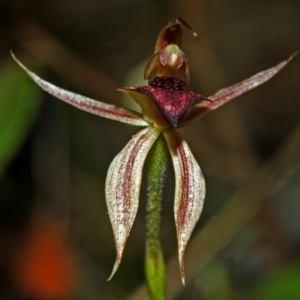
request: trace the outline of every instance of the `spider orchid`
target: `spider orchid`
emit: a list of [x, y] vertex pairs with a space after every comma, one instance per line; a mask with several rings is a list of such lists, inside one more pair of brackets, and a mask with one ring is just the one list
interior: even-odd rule
[[28, 69], [12, 54], [14, 59], [41, 88], [50, 94], [82, 110], [102, 117], [136, 126], [146, 127], [132, 137], [125, 147], [114, 159], [109, 168], [106, 181], [106, 200], [108, 212], [114, 235], [116, 250], [116, 260], [110, 278], [114, 275], [121, 261], [125, 244], [137, 213], [139, 201], [143, 167], [148, 154], [156, 139], [162, 134], [166, 141], [173, 163], [175, 174], [175, 188], [174, 211], [178, 245], [178, 255], [181, 278], [184, 284], [184, 252], [196, 223], [200, 216], [203, 206], [205, 194], [205, 181], [200, 168], [184, 139], [176, 132], [175, 128], [185, 126], [212, 110], [269, 80], [287, 64], [294, 57], [296, 53], [272, 68], [268, 69], [232, 86], [222, 89], [215, 94], [206, 98], [199, 94], [185, 90], [186, 85], [189, 81], [189, 68], [187, 60], [181, 48], [182, 26], [187, 27], [196, 38], [198, 36], [185, 21], [180, 18], [176, 18], [163, 28], [158, 37], [154, 54], [146, 67], [144, 77], [149, 81], [149, 85], [119, 89], [132, 97], [141, 108], [142, 113], [97, 101], [84, 96], [67, 91], [52, 84], [42, 79]]

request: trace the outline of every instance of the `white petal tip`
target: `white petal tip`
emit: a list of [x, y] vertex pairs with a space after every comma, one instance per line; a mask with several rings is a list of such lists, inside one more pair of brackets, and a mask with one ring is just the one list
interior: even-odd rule
[[181, 277], [182, 285], [185, 286], [185, 278], [183, 277]]
[[12, 57], [19, 66], [23, 68], [26, 72], [28, 71], [26, 67], [18, 60], [12, 50], [10, 50], [10, 53]]
[[31, 72], [28, 68], [19, 61], [11, 49], [10, 51], [11, 55], [14, 60], [33, 80], [35, 75], [36, 77], [36, 75]]
[[178, 254], [179, 258], [179, 262], [180, 274], [181, 280], [183, 287], [185, 284], [185, 275], [184, 260], [183, 258], [184, 254], [183, 252], [179, 252]]
[[107, 280], [108, 281], [110, 281], [115, 274], [120, 264], [122, 257], [122, 253], [118, 253], [116, 259], [113, 269], [111, 273], [111, 274]]
[[292, 60], [299, 52], [300, 50], [295, 51], [289, 58], [288, 61]]
[[183, 287], [185, 284], [185, 273], [183, 264], [183, 262], [181, 266], [180, 264], [180, 274], [181, 280]]

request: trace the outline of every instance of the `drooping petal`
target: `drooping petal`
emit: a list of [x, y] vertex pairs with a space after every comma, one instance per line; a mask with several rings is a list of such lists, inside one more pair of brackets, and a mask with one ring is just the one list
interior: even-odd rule
[[175, 199], [174, 210], [178, 244], [178, 254], [182, 283], [185, 284], [184, 265], [184, 252], [190, 237], [202, 211], [205, 194], [205, 181], [201, 170], [198, 164], [190, 150], [187, 144], [175, 130], [165, 130], [163, 133], [168, 145], [171, 155], [174, 167], [175, 175]]
[[258, 73], [255, 75], [243, 81], [226, 88], [220, 90], [215, 94], [207, 98], [213, 101], [207, 102], [202, 102], [196, 105], [190, 109], [183, 118], [180, 126], [186, 125], [186, 124], [191, 122], [198, 118], [207, 112], [215, 109], [233, 99], [251, 90], [264, 83], [270, 79], [275, 75], [291, 61], [295, 56], [299, 52], [294, 52], [288, 59], [281, 62], [273, 67]]
[[113, 231], [117, 253], [115, 262], [110, 279], [111, 279], [120, 264], [123, 253], [124, 247], [132, 226], [137, 212], [142, 176], [143, 167], [148, 153], [160, 133], [160, 130], [151, 127], [147, 127], [135, 135], [120, 153], [114, 159], [109, 168], [106, 181], [106, 201], [108, 209], [108, 212]]
[[137, 126], [146, 126], [149, 124], [143, 119], [142, 115], [136, 112], [113, 105], [94, 100], [90, 98], [65, 90], [54, 85], [42, 79], [28, 69], [11, 53], [14, 60], [23, 68], [36, 84], [40, 86], [44, 90], [55, 97], [64, 101], [84, 111], [103, 117], [125, 123]]

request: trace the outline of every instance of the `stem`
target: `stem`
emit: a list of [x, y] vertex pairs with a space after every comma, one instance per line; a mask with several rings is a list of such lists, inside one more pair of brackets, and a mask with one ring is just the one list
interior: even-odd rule
[[160, 135], [149, 154], [147, 162], [147, 180], [148, 196], [146, 222], [146, 246], [145, 269], [148, 288], [150, 296], [150, 300], [166, 300], [166, 283], [165, 264], [159, 238], [160, 216], [161, 206], [162, 190], [167, 161], [167, 156], [168, 150], [163, 135]]

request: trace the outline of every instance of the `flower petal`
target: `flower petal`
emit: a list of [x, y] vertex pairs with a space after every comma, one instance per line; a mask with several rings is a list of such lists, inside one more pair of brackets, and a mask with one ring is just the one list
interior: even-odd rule
[[117, 253], [115, 264], [109, 279], [110, 280], [116, 271], [121, 261], [125, 244], [137, 213], [139, 198], [142, 176], [143, 167], [148, 153], [161, 131], [155, 128], [147, 127], [135, 135], [120, 153], [114, 159], [109, 168], [106, 181], [106, 200], [110, 221], [112, 225]]
[[215, 94], [207, 98], [213, 101], [207, 102], [202, 102], [196, 105], [190, 109], [183, 118], [180, 126], [185, 125], [193, 121], [207, 112], [215, 109], [229, 101], [251, 90], [264, 83], [270, 79], [275, 75], [291, 61], [298, 53], [297, 51], [288, 58], [288, 59], [281, 62], [273, 67], [258, 73], [255, 75], [243, 81], [226, 88], [220, 90]]
[[184, 252], [192, 232], [201, 214], [203, 206], [205, 194], [205, 181], [201, 170], [197, 162], [191, 152], [187, 144], [175, 130], [165, 130], [163, 133], [168, 145], [171, 155], [174, 167], [175, 175], [175, 199], [174, 210], [178, 244], [178, 253], [181, 277], [182, 283], [185, 284], [184, 265]]
[[129, 124], [137, 126], [147, 126], [148, 124], [139, 113], [126, 109], [113, 105], [94, 100], [90, 98], [74, 93], [67, 91], [56, 86], [42, 79], [28, 69], [11, 53], [13, 58], [27, 73], [33, 80], [37, 84], [44, 90], [50, 94], [82, 110], [99, 116]]
[[140, 93], [141, 92], [136, 91], [136, 88], [130, 87], [132, 88], [127, 88], [119, 89], [117, 90], [124, 92], [134, 99], [134, 101], [141, 107], [143, 116], [146, 121], [150, 124], [153, 124], [155, 127], [160, 128], [166, 128], [170, 126], [170, 125], [166, 120], [161, 111], [157, 105], [148, 95]]

